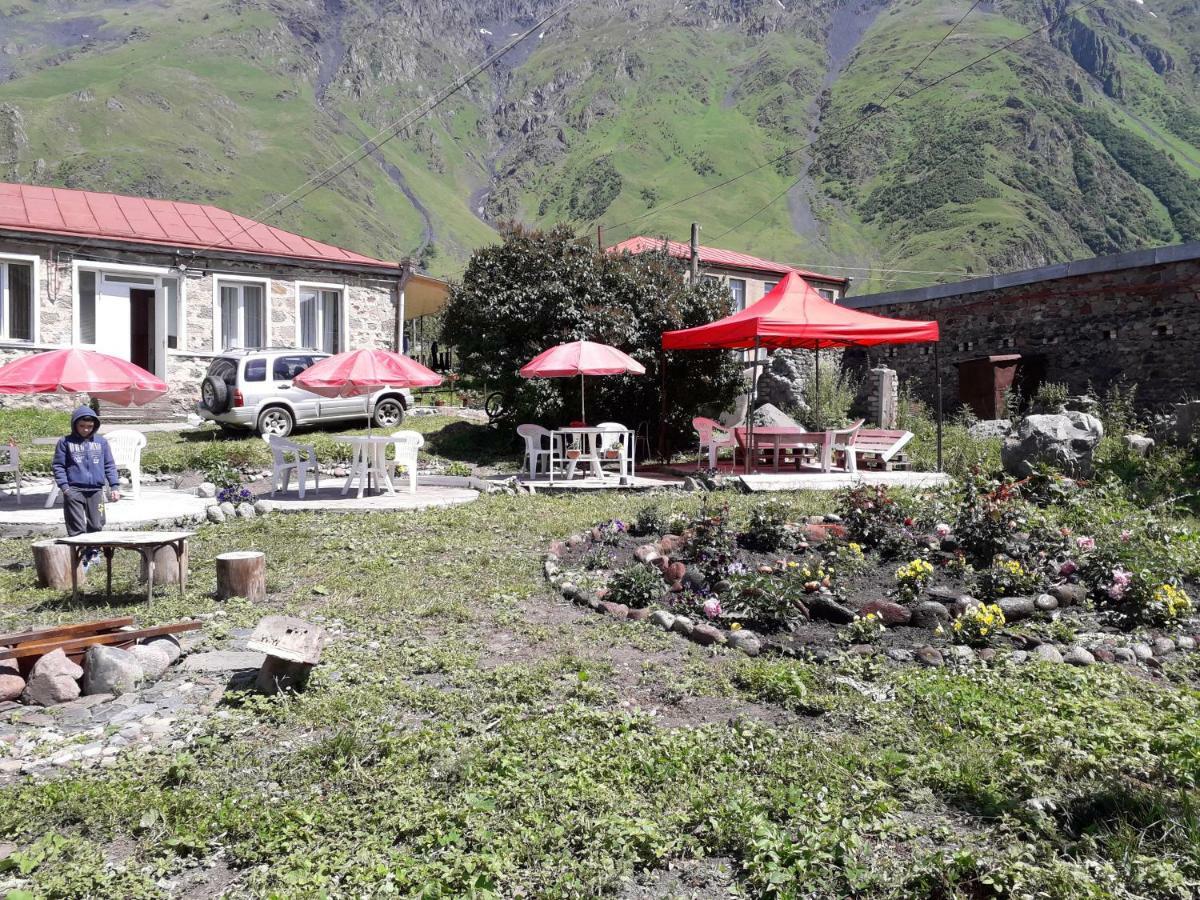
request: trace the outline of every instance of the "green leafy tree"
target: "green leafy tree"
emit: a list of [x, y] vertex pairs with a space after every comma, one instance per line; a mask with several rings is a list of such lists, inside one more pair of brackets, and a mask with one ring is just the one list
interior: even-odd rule
[[617, 420], [633, 428], [640, 422], [651, 423], [651, 443], [667, 450], [692, 443], [691, 417], [701, 413], [712, 414], [730, 405], [742, 387], [737, 355], [726, 351], [663, 352], [660, 344], [663, 331], [696, 326], [719, 318], [731, 312], [729, 292], [715, 282], [688, 283], [683, 265], [665, 254], [619, 255], [594, 251], [564, 226], [543, 232], [512, 225], [502, 228], [502, 242], [474, 252], [460, 284], [454, 286], [444, 317], [442, 339], [456, 348], [461, 370], [506, 393], [519, 417], [550, 426], [578, 418], [579, 384], [577, 379], [522, 379], [518, 368], [549, 346], [583, 338], [619, 347], [646, 367], [644, 376], [604, 376], [587, 379], [588, 421]]

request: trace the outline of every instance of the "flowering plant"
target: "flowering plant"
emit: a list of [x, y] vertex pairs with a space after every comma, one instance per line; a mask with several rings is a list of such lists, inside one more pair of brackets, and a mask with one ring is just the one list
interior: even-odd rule
[[981, 604], [970, 608], [955, 620], [951, 626], [954, 640], [970, 645], [987, 644], [988, 638], [1005, 624], [1005, 618], [1000, 606], [993, 604]]
[[847, 643], [855, 644], [875, 643], [887, 629], [878, 613], [871, 612], [863, 616], [857, 616], [839, 632], [839, 637]]
[[979, 594], [986, 598], [996, 598], [1016, 596], [1031, 593], [1041, 585], [1041, 577], [1037, 572], [1026, 569], [1018, 559], [997, 559], [991, 567], [979, 573], [977, 583]]
[[603, 543], [610, 545], [618, 545], [622, 537], [627, 531], [627, 526], [622, 520], [614, 519], [598, 526], [597, 530]]
[[928, 562], [921, 559], [916, 559], [896, 569], [895, 576], [898, 583], [900, 596], [906, 600], [915, 600], [928, 584], [932, 577], [934, 567]]
[[235, 506], [243, 502], [254, 502], [254, 496], [246, 487], [238, 485], [225, 487], [217, 491], [216, 498], [219, 503], [231, 502]]

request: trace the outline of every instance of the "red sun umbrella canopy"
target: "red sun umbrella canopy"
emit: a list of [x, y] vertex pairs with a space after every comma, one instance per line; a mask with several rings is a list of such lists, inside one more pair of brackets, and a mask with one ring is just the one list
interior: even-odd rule
[[86, 393], [103, 401], [125, 406], [144, 404], [168, 392], [168, 385], [146, 370], [121, 358], [97, 352], [77, 349], [65, 349], [33, 354], [20, 358], [0, 368], [0, 394], [69, 393]]
[[751, 349], [757, 346], [766, 349], [793, 348], [816, 350], [828, 348], [939, 341], [938, 322], [887, 318], [866, 313], [830, 302], [824, 298], [796, 273], [789, 273], [765, 297], [742, 311], [705, 325], [663, 333], [662, 340], [663, 349]]
[[541, 377], [545, 378], [581, 375], [645, 374], [644, 366], [620, 350], [609, 345], [581, 340], [555, 346], [538, 355], [519, 370], [522, 376], [528, 378]]
[[293, 385], [327, 397], [346, 397], [372, 393], [384, 387], [430, 387], [442, 384], [441, 376], [407, 356], [383, 349], [366, 349], [339, 353], [319, 361], [302, 372], [293, 379]]

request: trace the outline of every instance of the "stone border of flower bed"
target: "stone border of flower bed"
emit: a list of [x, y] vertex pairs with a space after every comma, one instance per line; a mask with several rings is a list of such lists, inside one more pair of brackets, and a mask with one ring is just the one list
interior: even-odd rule
[[[590, 536], [581, 533], [550, 543], [543, 559], [543, 576], [565, 599], [620, 620], [648, 622], [665, 631], [673, 632], [703, 646], [727, 646], [753, 657], [765, 652], [792, 655], [790, 649], [747, 629], [727, 630], [658, 608], [635, 608], [605, 600], [595, 592], [582, 589], [567, 580], [559, 565], [567, 549], [587, 544]], [[1029, 636], [1008, 635], [1016, 646], [1005, 656], [1014, 662], [1039, 661], [1062, 663], [1083, 667], [1098, 663], [1112, 663], [1139, 666], [1155, 671], [1161, 670], [1163, 658], [1176, 651], [1195, 651], [1200, 649], [1200, 635], [1159, 636], [1125, 646], [1106, 642], [1106, 634], [1097, 633], [1094, 640], [1080, 642], [1069, 647]], [[849, 655], [874, 655], [881, 652], [893, 661], [903, 663], [917, 662], [930, 667], [943, 667], [948, 657], [955, 662], [992, 661], [1001, 652], [993, 647], [973, 648], [964, 644], [952, 644], [943, 649], [927, 644], [913, 649], [890, 647], [883, 650], [871, 644], [856, 644], [845, 648]], [[1056, 596], [1052, 594], [1040, 595], [1032, 604], [1036, 610], [1046, 611], [1058, 607], [1062, 598]], [[824, 662], [838, 655], [838, 651], [818, 646], [810, 651], [813, 662]], [[932, 599], [921, 605], [933, 604], [941, 608], [947, 622], [951, 614], [947, 604]], [[654, 556], [662, 556], [661, 544], [654, 542], [643, 546], [654, 548]], [[651, 553], [639, 559], [643, 564], [652, 565]]]

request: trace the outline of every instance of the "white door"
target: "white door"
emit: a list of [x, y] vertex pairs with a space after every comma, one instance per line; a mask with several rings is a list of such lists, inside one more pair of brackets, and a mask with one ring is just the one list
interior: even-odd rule
[[118, 281], [110, 281], [107, 275], [102, 280], [96, 301], [95, 323], [96, 327], [96, 347], [101, 352], [127, 360], [131, 359], [131, 321], [130, 284]]

